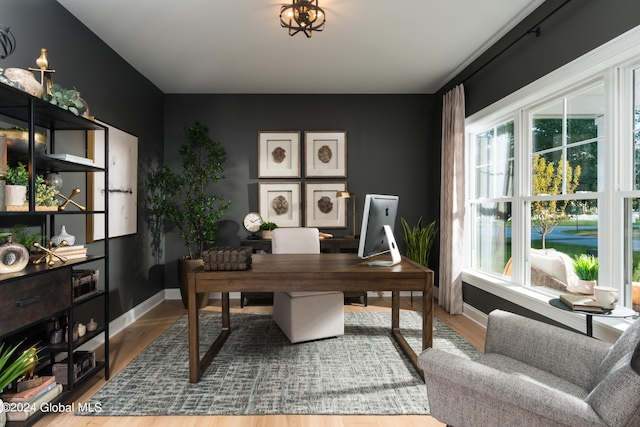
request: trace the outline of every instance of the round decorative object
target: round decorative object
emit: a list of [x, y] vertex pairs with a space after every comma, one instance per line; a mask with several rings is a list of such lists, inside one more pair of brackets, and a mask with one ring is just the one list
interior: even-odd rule
[[246, 230], [252, 233], [259, 231], [262, 224], [263, 220], [260, 214], [256, 212], [250, 212], [244, 217], [243, 221], [243, 225]]
[[4, 76], [17, 88], [38, 98], [42, 98], [45, 92], [44, 87], [36, 79], [31, 71], [17, 68], [8, 68], [4, 70]]
[[13, 242], [11, 235], [5, 236], [5, 243], [0, 246], [0, 272], [1, 274], [17, 272], [22, 270], [29, 264], [29, 251], [21, 244]]
[[326, 196], [322, 196], [318, 201], [317, 203], [319, 211], [326, 214], [327, 214], [331, 212], [333, 208], [333, 206], [332, 202], [330, 198]]
[[282, 215], [288, 212], [288, 202], [285, 197], [280, 195], [273, 199], [272, 204], [272, 206], [275, 211], [277, 215]]
[[274, 161], [277, 163], [282, 163], [286, 157], [286, 150], [285, 150], [281, 147], [277, 147], [271, 152]]
[[67, 233], [65, 225], [62, 225], [60, 234], [56, 235], [51, 238], [52, 243], [56, 246], [60, 244], [63, 240], [66, 241], [68, 246], [72, 246], [75, 242], [75, 236], [71, 235]]
[[318, 149], [318, 157], [321, 162], [325, 163], [329, 163], [332, 157], [332, 152], [330, 147], [326, 145], [324, 145]]
[[[1, 133], [5, 134], [7, 147], [8, 152], [18, 155], [24, 155], [28, 154], [29, 138], [29, 132], [21, 129], [0, 129]], [[47, 140], [45, 135], [40, 133], [35, 133], [34, 140], [35, 138], [35, 146], [34, 146], [36, 154], [41, 154], [45, 152]]]
[[48, 173], [45, 178], [45, 182], [46, 184], [55, 188], [59, 191], [62, 189], [63, 185], [63, 180], [62, 176], [58, 173], [52, 172], [53, 173]]
[[86, 331], [91, 332], [95, 331], [97, 328], [97, 323], [92, 317], [89, 322], [86, 325]]

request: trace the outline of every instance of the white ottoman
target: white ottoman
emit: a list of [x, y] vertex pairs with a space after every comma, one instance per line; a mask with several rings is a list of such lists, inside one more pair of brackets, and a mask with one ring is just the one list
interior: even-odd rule
[[301, 342], [344, 335], [344, 297], [343, 292], [318, 292], [311, 291], [307, 292], [274, 292], [273, 317], [276, 323], [292, 343]]

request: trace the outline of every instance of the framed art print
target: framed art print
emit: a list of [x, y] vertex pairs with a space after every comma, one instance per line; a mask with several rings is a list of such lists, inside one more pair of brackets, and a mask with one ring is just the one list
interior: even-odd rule
[[264, 222], [273, 222], [280, 227], [299, 227], [301, 222], [300, 183], [296, 182], [292, 183], [282, 182], [270, 182], [266, 183], [259, 183], [259, 210]]
[[315, 183], [305, 182], [305, 227], [332, 228], [346, 228], [346, 201], [338, 198], [335, 194], [339, 191], [346, 191], [346, 182], [329, 182]]
[[[109, 166], [108, 188], [104, 189], [104, 172], [94, 172], [88, 174], [87, 183], [87, 208], [91, 211], [100, 211], [105, 209], [104, 194], [108, 193], [109, 213], [109, 238], [128, 235], [137, 234], [137, 178], [138, 156], [138, 138], [96, 119], [97, 123], [107, 126], [109, 131], [108, 159], [105, 159], [105, 132], [89, 132], [88, 145], [88, 157], [94, 160], [94, 164], [99, 167], [104, 167], [107, 161]], [[101, 214], [87, 215], [87, 243], [105, 239], [104, 228], [105, 215]]]
[[259, 178], [301, 178], [300, 167], [300, 133], [295, 131], [283, 132], [261, 131], [259, 134], [259, 154], [258, 158], [259, 162]]
[[305, 131], [305, 177], [310, 178], [320, 177], [323, 178], [346, 178], [346, 131], [329, 132]]

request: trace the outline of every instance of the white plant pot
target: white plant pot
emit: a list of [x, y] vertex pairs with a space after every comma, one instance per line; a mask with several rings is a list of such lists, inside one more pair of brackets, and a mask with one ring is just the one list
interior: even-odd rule
[[271, 230], [264, 230], [260, 233], [262, 234], [262, 239], [272, 239], [273, 231]]
[[25, 205], [26, 201], [27, 186], [11, 185], [6, 185], [5, 192], [5, 206], [20, 206]]
[[592, 281], [579, 279], [578, 282], [578, 288], [579, 286], [578, 292], [582, 294], [586, 294], [591, 295], [594, 293], [594, 288], [597, 284], [597, 281], [593, 280]]

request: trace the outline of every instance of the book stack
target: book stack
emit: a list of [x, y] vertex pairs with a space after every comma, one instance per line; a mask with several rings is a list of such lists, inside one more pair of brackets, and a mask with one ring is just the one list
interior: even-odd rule
[[56, 249], [55, 254], [66, 257], [68, 261], [69, 260], [85, 258], [87, 257], [87, 248], [83, 245], [76, 245], [72, 246], [64, 246]]
[[567, 294], [561, 294], [560, 299], [562, 302], [573, 310], [580, 311], [590, 312], [595, 313], [603, 313], [603, 308], [601, 304], [600, 304], [592, 298], [583, 295]]
[[5, 408], [9, 409], [6, 413], [7, 417], [7, 421], [24, 421], [39, 411], [42, 406], [50, 402], [62, 393], [63, 388], [62, 384], [57, 383], [54, 376], [43, 376], [41, 385], [16, 393], [4, 393], [1, 398], [5, 403]]

